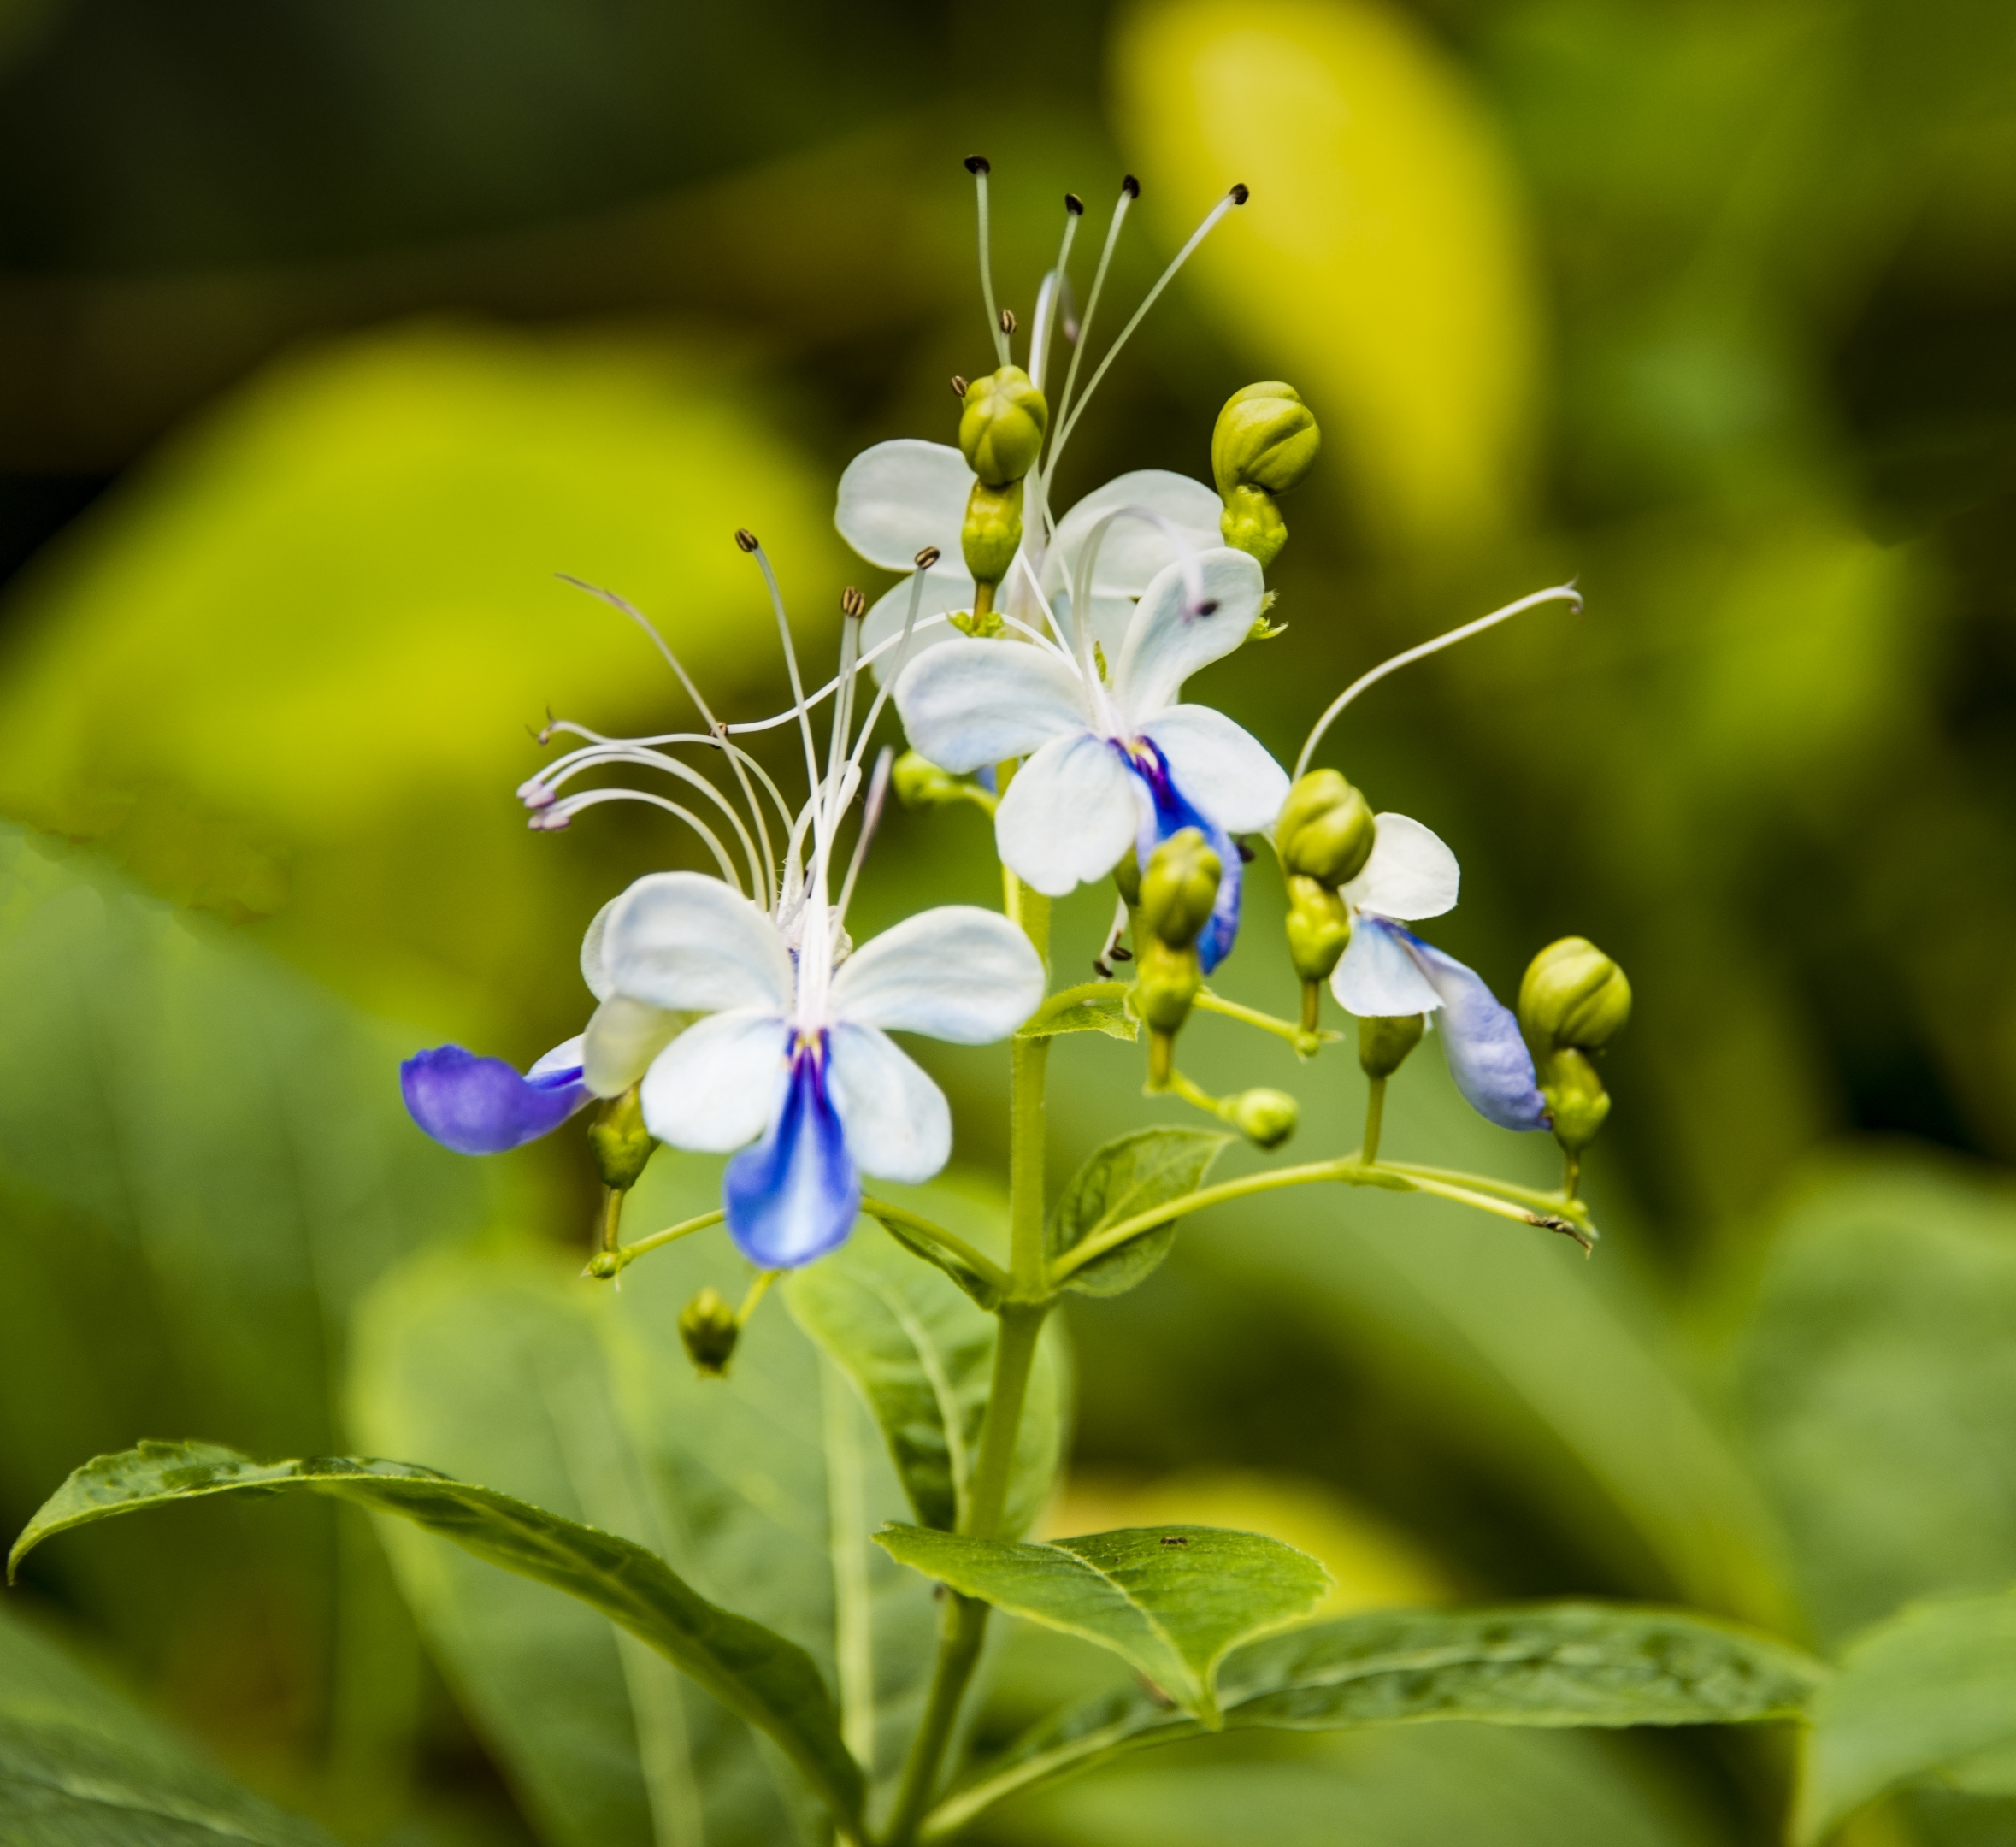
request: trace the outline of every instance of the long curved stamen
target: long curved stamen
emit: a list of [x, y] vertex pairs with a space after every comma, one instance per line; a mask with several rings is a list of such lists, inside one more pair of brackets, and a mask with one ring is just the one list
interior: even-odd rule
[[[721, 752], [734, 763], [753, 776], [766, 791], [784, 827], [788, 830], [795, 814], [774, 779], [757, 759], [726, 739], [729, 726], [717, 723], [715, 732], [707, 734], [667, 734], [633, 739], [618, 738], [599, 733], [575, 721], [551, 720], [545, 733], [563, 732], [588, 739], [592, 746], [636, 746], [640, 747], [675, 743], [697, 743]], [[762, 825], [763, 810], [758, 803], [753, 808], [767, 858], [769, 850], [767, 831]], [[540, 773], [548, 775], [568, 758], [563, 758]], [[788, 722], [793, 714], [787, 713], [780, 722]]]
[[992, 274], [989, 204], [989, 175], [992, 165], [984, 156], [976, 155], [966, 157], [964, 164], [976, 180], [976, 191], [979, 264], [984, 304], [999, 365], [1005, 366], [1011, 363], [1007, 336], [996, 306]]
[[[845, 614], [838, 676], [841, 688], [835, 699], [829, 730], [826, 790], [829, 804], [836, 795], [843, 756], [848, 746], [852, 704], [857, 684], [856, 664], [859, 651], [860, 618], [854, 611], [858, 593], [850, 591]], [[829, 809], [827, 828], [829, 834], [837, 829], [840, 817], [837, 809]]]
[[883, 811], [893, 758], [893, 751], [886, 746], [879, 754], [865, 799], [862, 821], [848, 869], [835, 908], [837, 918], [842, 926], [855, 885]]
[[[768, 587], [778, 627], [793, 700], [793, 711], [799, 722], [809, 788], [816, 798], [820, 784], [817, 753], [805, 698], [803, 684], [780, 586], [772, 566], [756, 534], [744, 528], [738, 530], [734, 538], [739, 547], [756, 558]], [[815, 850], [824, 842], [816, 839]]]
[[746, 895], [740, 876], [722, 842], [701, 817], [683, 805], [652, 792], [613, 788], [585, 791], [535, 811], [528, 818], [528, 826], [537, 831], [559, 831], [564, 829], [575, 814], [589, 807], [612, 800], [634, 800], [655, 806], [686, 823], [704, 841], [714, 855], [723, 880], [739, 894]]
[[1053, 469], [1079, 418], [1112, 363], [1160, 295], [1202, 241], [1229, 210], [1246, 203], [1250, 195], [1248, 187], [1238, 183], [1211, 210], [1155, 283], [1100, 362], [1081, 398], [1072, 405], [1068, 418], [1062, 422], [1050, 451], [1047, 465]]
[[[1129, 208], [1140, 195], [1140, 183], [1132, 174], [1124, 177], [1087, 301], [1058, 409], [1058, 419], [1052, 428], [1061, 432], [1063, 422], [1073, 408], [1076, 381], [1114, 251]], [[1052, 463], [1061, 447], [1061, 435], [1050, 445]]]
[[1038, 392], [1043, 390], [1052, 335], [1062, 305], [1063, 317], [1069, 322], [1070, 290], [1067, 263], [1084, 207], [1076, 194], [1065, 194], [1066, 218], [1056, 264], [1042, 281], [1031, 324], [1029, 375]]
[[1018, 548], [1014, 563], [1021, 573], [1032, 599], [1042, 610], [1055, 640], [1025, 628], [1033, 639], [1076, 664], [1072, 640], [1065, 635], [1062, 623], [1042, 589], [1040, 581], [1025, 548]]
[[1332, 723], [1363, 692], [1398, 669], [1453, 645], [1542, 603], [1557, 600], [1570, 602], [1578, 613], [1584, 605], [1581, 594], [1572, 582], [1537, 592], [1478, 619], [1394, 656], [1354, 681], [1331, 703], [1312, 729], [1296, 761], [1293, 776], [1298, 780], [1306, 771], [1312, 754]]
[[[849, 758], [850, 766], [858, 768], [880, 716], [906, 662], [907, 646], [917, 624], [923, 581], [929, 566], [922, 564], [912, 576], [911, 601], [903, 629], [897, 640], [897, 654], [889, 673], [885, 676], [862, 725]], [[920, 558], [929, 554], [919, 553]]]
[[[1097, 557], [1106, 534], [1117, 519], [1133, 518], [1154, 526], [1170, 540], [1184, 577], [1188, 614], [1194, 617], [1209, 616], [1216, 611], [1217, 603], [1208, 598], [1196, 552], [1185, 534], [1164, 516], [1150, 509], [1132, 505], [1116, 510], [1096, 522], [1082, 550], [1074, 586], [1075, 617], [1080, 596], [1088, 613]], [[1088, 614], [1077, 622], [1082, 630], [1089, 619]]]

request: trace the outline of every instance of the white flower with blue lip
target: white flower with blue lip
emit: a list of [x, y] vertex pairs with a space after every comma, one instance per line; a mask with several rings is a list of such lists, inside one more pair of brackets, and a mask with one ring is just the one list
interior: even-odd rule
[[[1229, 952], [1238, 922], [1241, 859], [1229, 835], [1270, 826], [1289, 788], [1286, 774], [1257, 741], [1214, 709], [1177, 702], [1187, 678], [1243, 643], [1261, 609], [1261, 569], [1249, 555], [1222, 547], [1179, 558], [1156, 575], [1129, 615], [1107, 683], [1082, 625], [1076, 655], [1051, 643], [953, 639], [919, 654], [896, 679], [895, 699], [911, 745], [945, 770], [961, 774], [1009, 758], [1025, 758], [996, 811], [997, 846], [1003, 862], [1035, 890], [1055, 897], [1109, 873], [1131, 846], [1143, 866], [1157, 842], [1185, 827], [1199, 827], [1218, 853], [1223, 870], [1217, 909], [1198, 946], [1206, 972]], [[1102, 549], [1095, 543], [1110, 513], [1093, 523], [1088, 553]], [[1095, 558], [1080, 558], [1080, 580], [1093, 577]]]
[[1453, 1079], [1471, 1105], [1493, 1124], [1512, 1130], [1544, 1130], [1548, 1120], [1532, 1059], [1515, 1018], [1474, 971], [1415, 935], [1406, 924], [1444, 914], [1457, 903], [1460, 875], [1455, 855], [1431, 829], [1402, 814], [1378, 814], [1376, 843], [1363, 869], [1338, 894], [1351, 912], [1352, 937], [1331, 977], [1332, 994], [1347, 1011], [1360, 1017], [1436, 1016]]

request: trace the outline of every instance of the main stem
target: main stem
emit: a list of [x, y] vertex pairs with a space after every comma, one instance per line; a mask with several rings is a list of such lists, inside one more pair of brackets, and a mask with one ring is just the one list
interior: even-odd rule
[[[982, 1540], [1001, 1537], [1029, 1382], [1047, 1310], [1045, 1239], [1045, 1093], [1048, 1038], [1011, 1040], [1010, 1165], [1011, 1242], [1009, 1295], [1001, 1307], [988, 1401], [961, 1518], [961, 1531]], [[884, 1847], [911, 1847], [931, 1806], [964, 1697], [979, 1658], [989, 1610], [985, 1602], [946, 1592], [931, 1687], [884, 1838]], [[1006, 874], [1007, 911], [1047, 965], [1050, 900]]]

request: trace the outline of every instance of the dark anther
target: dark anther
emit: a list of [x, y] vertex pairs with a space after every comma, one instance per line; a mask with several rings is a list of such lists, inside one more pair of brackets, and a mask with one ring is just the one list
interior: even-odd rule
[[928, 570], [939, 562], [940, 553], [938, 548], [928, 546], [916, 553], [912, 563], [918, 570]]
[[1131, 950], [1124, 947], [1116, 946], [1110, 953], [1111, 959], [1119, 962], [1131, 961], [1134, 958]]
[[1123, 176], [1122, 188], [1124, 193], [1131, 199], [1138, 199], [1141, 192], [1141, 184], [1136, 177], [1129, 174]]
[[1194, 613], [1200, 617], [1208, 617], [1215, 613], [1219, 605], [1216, 599], [1209, 599], [1197, 605]]
[[991, 172], [991, 163], [986, 156], [976, 154], [965, 157], [964, 163], [969, 173], [977, 176]]
[[1230, 190], [1230, 196], [1235, 204], [1241, 206], [1247, 202], [1250, 197], [1250, 189], [1241, 182], [1234, 185]]
[[1012, 310], [1004, 309], [1000, 312], [1000, 322], [1003, 333], [1012, 334], [1017, 328], [1017, 320]]
[[1235, 842], [1241, 864], [1253, 864], [1256, 857], [1256, 850], [1247, 841], [1242, 840]]
[[1082, 215], [1085, 209], [1082, 200], [1075, 193], [1066, 192], [1064, 202], [1067, 211], [1073, 216]]
[[1190, 1543], [1188, 1536], [1164, 1536], [1159, 1543], [1165, 1547], [1187, 1548]]
[[950, 381], [952, 389], [955, 396], [962, 399], [966, 395], [969, 387], [968, 381], [961, 375], [954, 375]]
[[738, 528], [734, 534], [735, 542], [740, 549], [746, 554], [752, 554], [759, 549], [759, 542], [755, 534], [746, 528]]
[[857, 587], [849, 585], [843, 593], [841, 606], [844, 617], [858, 619], [864, 616], [867, 607], [865, 597]]
[[1097, 977], [1102, 980], [1112, 980], [1112, 970], [1104, 959], [1095, 959], [1092, 965]]

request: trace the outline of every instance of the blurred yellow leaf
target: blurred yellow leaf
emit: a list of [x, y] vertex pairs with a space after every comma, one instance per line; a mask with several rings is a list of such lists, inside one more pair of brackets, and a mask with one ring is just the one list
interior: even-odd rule
[[1540, 331], [1531, 257], [1512, 179], [1491, 123], [1459, 73], [1420, 27], [1394, 9], [1364, 0], [1148, 1], [1126, 16], [1114, 39], [1112, 75], [1119, 130], [1145, 176], [1144, 201], [1166, 236], [1185, 233], [1203, 204], [1237, 180], [1253, 187], [1253, 203], [1223, 223], [1194, 260], [1194, 283], [1261, 374], [1294, 382], [1340, 446], [1371, 530], [1388, 546], [1476, 537], [1500, 525], [1518, 499], [1536, 408]]

